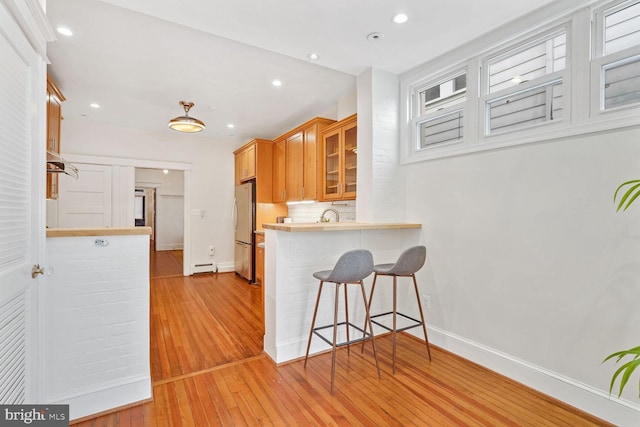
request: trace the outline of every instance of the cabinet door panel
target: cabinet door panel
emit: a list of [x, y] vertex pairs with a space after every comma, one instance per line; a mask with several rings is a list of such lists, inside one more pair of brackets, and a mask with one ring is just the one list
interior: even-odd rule
[[323, 139], [323, 181], [324, 179], [323, 196], [324, 199], [336, 199], [340, 197], [340, 172], [341, 168], [340, 143], [340, 129], [336, 129], [336, 130], [325, 135]]
[[243, 164], [244, 178], [247, 179], [254, 178], [256, 175], [256, 149], [255, 145], [251, 145], [253, 146], [248, 147], [244, 154], [243, 159]]
[[303, 200], [316, 200], [317, 196], [317, 140], [317, 125], [312, 125], [304, 130], [304, 154], [303, 187]]
[[285, 162], [286, 156], [285, 157], [286, 149], [286, 140], [282, 140], [274, 143], [273, 158], [273, 203], [285, 202], [285, 170], [286, 166]]
[[302, 200], [303, 186], [303, 170], [304, 166], [303, 159], [304, 149], [302, 132], [299, 132], [286, 139], [286, 161], [285, 178], [286, 200], [289, 201], [297, 201]]
[[343, 180], [342, 197], [346, 199], [351, 198], [355, 198], [356, 194], [357, 178], [357, 127], [356, 123], [353, 123], [343, 128], [343, 139], [344, 143], [342, 148], [343, 150], [343, 168], [342, 172]]

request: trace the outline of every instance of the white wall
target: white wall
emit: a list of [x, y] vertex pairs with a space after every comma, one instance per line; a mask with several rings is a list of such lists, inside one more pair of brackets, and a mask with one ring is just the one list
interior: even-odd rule
[[63, 141], [62, 148], [63, 155], [72, 154], [117, 157], [160, 161], [191, 163], [191, 194], [184, 196], [192, 201], [189, 210], [205, 211], [205, 215], [191, 215], [190, 244], [192, 264], [211, 262], [207, 249], [209, 245], [216, 246], [216, 254], [213, 260], [220, 265], [233, 265], [233, 241], [231, 211], [233, 199], [234, 177], [233, 147], [213, 142], [206, 138], [193, 135], [181, 134], [171, 131], [152, 133], [131, 128], [105, 126], [70, 118], [64, 120], [62, 126]]
[[[606, 395], [615, 364], [600, 364], [609, 353], [638, 345], [640, 285], [640, 208], [617, 214], [612, 201], [613, 193], [619, 183], [640, 176], [640, 130], [629, 130], [584, 136], [409, 165], [405, 166], [406, 220], [423, 223], [429, 263], [419, 276], [422, 292], [432, 295], [432, 309], [427, 315], [429, 324], [442, 330], [442, 344], [457, 336], [523, 361], [527, 365], [540, 367]], [[631, 381], [625, 394], [629, 400], [637, 402], [637, 381]]]

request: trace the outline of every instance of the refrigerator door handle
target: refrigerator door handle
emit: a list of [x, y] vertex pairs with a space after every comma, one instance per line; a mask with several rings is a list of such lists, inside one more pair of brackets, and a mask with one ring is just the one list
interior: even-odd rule
[[234, 230], [237, 230], [238, 215], [237, 214], [237, 199], [234, 198], [234, 202], [233, 206], [232, 215], [234, 226]]

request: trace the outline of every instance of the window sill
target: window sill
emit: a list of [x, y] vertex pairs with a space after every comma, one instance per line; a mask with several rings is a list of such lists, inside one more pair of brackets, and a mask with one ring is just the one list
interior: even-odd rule
[[550, 141], [601, 132], [605, 132], [640, 126], [640, 116], [637, 108], [626, 111], [624, 115], [619, 113], [614, 117], [609, 116], [606, 112], [600, 114], [586, 123], [567, 125], [548, 125], [545, 129], [537, 128], [533, 131], [519, 132], [485, 137], [470, 143], [457, 144], [447, 147], [441, 147], [430, 149], [425, 149], [411, 153], [402, 153], [401, 164], [407, 164], [459, 156], [524, 145]]

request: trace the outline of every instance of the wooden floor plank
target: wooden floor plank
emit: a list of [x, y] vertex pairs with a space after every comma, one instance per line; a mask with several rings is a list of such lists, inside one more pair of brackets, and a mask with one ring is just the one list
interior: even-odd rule
[[437, 347], [431, 346], [433, 360], [429, 362], [423, 341], [403, 333], [398, 335], [397, 372], [391, 373], [392, 342], [389, 334], [377, 337], [376, 341], [383, 379], [377, 378], [371, 345], [367, 345], [362, 355], [357, 345], [348, 354], [345, 348], [338, 350], [335, 392], [330, 394], [331, 353], [324, 353], [310, 358], [306, 368], [298, 360], [277, 367], [262, 351], [262, 326], [260, 316], [261, 289], [230, 273], [155, 278], [151, 280], [151, 365], [155, 401], [75, 424], [80, 427], [97, 426], [115, 427], [138, 426], [238, 426], [267, 425], [352, 426], [408, 425], [431, 426], [605, 426], [609, 424]]

